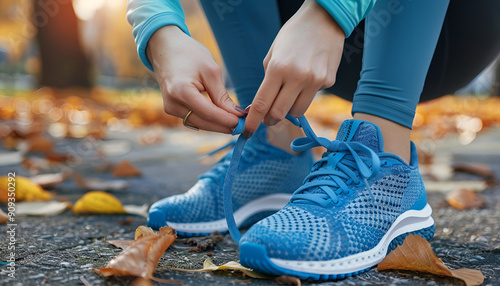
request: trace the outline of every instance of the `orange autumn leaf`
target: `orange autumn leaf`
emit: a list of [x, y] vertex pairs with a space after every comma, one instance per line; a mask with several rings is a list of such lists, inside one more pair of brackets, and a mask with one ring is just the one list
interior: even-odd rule
[[134, 167], [129, 161], [125, 160], [123, 161], [122, 161], [114, 167], [112, 171], [112, 175], [116, 177], [130, 177], [139, 176], [141, 175], [141, 171]]
[[463, 280], [467, 286], [478, 285], [482, 284], [485, 278], [479, 270], [464, 269], [450, 270], [443, 263], [434, 253], [429, 242], [425, 239], [417, 235], [409, 234], [404, 241], [402, 245], [399, 246], [388, 255], [378, 264], [377, 269], [379, 271], [392, 269], [401, 270], [415, 271], [434, 274], [440, 276], [445, 276], [457, 278]]
[[132, 244], [119, 255], [109, 262], [106, 267], [93, 269], [97, 272], [107, 277], [110, 276], [132, 276], [141, 277], [147, 279], [152, 279], [153, 277], [152, 273], [157, 266], [160, 258], [168, 247], [174, 242], [177, 237], [175, 230], [169, 227], [161, 227], [158, 234], [152, 235], [135, 240]]
[[136, 230], [134, 240], [112, 240], [106, 241], [109, 243], [119, 248], [125, 249], [129, 247], [133, 242], [145, 237], [153, 236], [157, 235], [153, 230], [152, 228], [144, 226], [139, 226]]
[[51, 162], [64, 163], [69, 161], [73, 159], [73, 156], [69, 154], [63, 153], [58, 153], [50, 152], [45, 155], [45, 157], [46, 159]]
[[0, 202], [8, 202], [9, 194], [9, 189], [15, 189], [15, 195], [16, 201], [45, 201], [51, 199], [52, 195], [37, 184], [31, 182], [28, 178], [20, 176], [16, 176], [14, 181], [11, 176], [10, 182], [8, 176], [2, 176], [0, 179]]
[[485, 199], [483, 195], [479, 194], [473, 190], [465, 189], [460, 189], [446, 195], [446, 199], [451, 206], [459, 210], [474, 208], [478, 208], [485, 207], [487, 204]]
[[139, 226], [136, 230], [134, 237], [134, 240], [137, 240], [141, 238], [150, 236], [155, 235], [155, 233], [152, 229], [152, 228], [144, 226]]
[[110, 244], [113, 245], [118, 248], [125, 249], [129, 247], [133, 242], [133, 240], [127, 240], [119, 239], [117, 240], [110, 240], [106, 241]]
[[37, 136], [35, 137], [31, 137], [27, 140], [28, 146], [28, 150], [32, 152], [44, 152], [44, 153], [52, 151], [54, 144], [51, 140], [41, 136]]

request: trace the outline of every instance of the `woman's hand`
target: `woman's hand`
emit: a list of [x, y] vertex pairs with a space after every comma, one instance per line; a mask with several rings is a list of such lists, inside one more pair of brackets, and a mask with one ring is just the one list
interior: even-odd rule
[[[225, 133], [231, 133], [233, 128], [237, 125], [239, 116], [243, 116], [246, 112], [235, 104], [228, 95], [223, 83], [220, 68], [215, 61], [210, 51], [200, 43], [186, 35], [176, 26], [165, 26], [156, 31], [149, 40], [147, 48], [147, 55], [153, 66], [164, 100], [164, 109], [166, 113], [183, 118], [191, 111], [187, 124], [200, 129]], [[205, 90], [208, 94], [210, 99], [202, 95]]]
[[274, 125], [283, 119], [288, 114], [297, 117], [302, 116], [309, 106], [318, 90], [329, 87], [334, 84], [343, 49], [345, 34], [341, 28], [326, 10], [313, 0], [306, 0], [302, 6], [296, 13], [280, 30], [264, 60], [265, 77], [253, 101], [246, 120], [244, 135], [248, 138], [254, 133], [262, 121], [267, 125]]

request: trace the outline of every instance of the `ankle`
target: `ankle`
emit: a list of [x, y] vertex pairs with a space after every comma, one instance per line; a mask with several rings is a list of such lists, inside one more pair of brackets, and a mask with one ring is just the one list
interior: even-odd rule
[[282, 120], [281, 122], [273, 126], [268, 127], [267, 138], [270, 144], [287, 152], [294, 155], [298, 155], [299, 153], [293, 151], [290, 146], [291, 142], [295, 139], [299, 137], [303, 137], [304, 135], [303, 131], [298, 127], [294, 125], [286, 120]]
[[368, 114], [360, 113], [355, 113], [353, 118], [370, 122], [376, 124], [380, 129], [383, 137], [384, 145], [384, 152], [389, 153], [396, 155], [409, 164], [411, 157], [411, 145], [410, 143], [411, 129], [408, 128], [386, 119], [372, 115]]

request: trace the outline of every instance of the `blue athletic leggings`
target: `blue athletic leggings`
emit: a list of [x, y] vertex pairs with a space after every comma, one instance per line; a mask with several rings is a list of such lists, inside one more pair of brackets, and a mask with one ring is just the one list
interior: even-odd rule
[[[378, 0], [370, 14], [346, 40], [343, 57], [338, 70], [336, 84], [328, 90], [339, 96], [353, 101], [352, 113], [367, 113], [390, 120], [411, 129], [416, 106], [420, 99], [428, 100], [453, 92], [470, 81], [498, 55], [500, 44], [500, 27], [497, 13], [500, 1], [487, 0], [480, 4], [476, 1], [456, 0], [417, 0]], [[236, 4], [231, 9], [217, 10], [216, 0], [201, 0], [202, 5], [217, 41], [241, 106], [245, 107], [251, 103], [264, 77], [263, 60], [281, 26], [300, 6], [302, 0], [257, 0], [227, 1]], [[482, 33], [492, 36], [477, 38]]]

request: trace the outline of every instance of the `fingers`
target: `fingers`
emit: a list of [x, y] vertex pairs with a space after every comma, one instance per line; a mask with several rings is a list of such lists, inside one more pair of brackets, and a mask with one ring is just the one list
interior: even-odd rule
[[270, 109], [273, 103], [276, 96], [280, 90], [282, 81], [280, 80], [273, 80], [272, 76], [266, 75], [252, 103], [252, 106], [246, 118], [245, 129], [243, 134], [246, 138], [250, 138], [257, 129], [262, 121], [265, 117]]
[[314, 87], [310, 87], [301, 91], [296, 100], [292, 105], [288, 112], [290, 115], [296, 118], [301, 117], [307, 110], [315, 96], [318, 91], [318, 89]]
[[[178, 83], [172, 86], [167, 91], [170, 96], [164, 96], [164, 108], [166, 113], [182, 118], [184, 118], [189, 111], [193, 113], [190, 117], [199, 118], [206, 122], [199, 122], [200, 120], [195, 120], [198, 125], [197, 128], [201, 129], [221, 132], [220, 126], [224, 127], [226, 131], [230, 130], [236, 126], [238, 122], [238, 116], [237, 116], [222, 109], [212, 103], [212, 101], [201, 94], [195, 85], [188, 83]], [[207, 126], [211, 126], [208, 128], [204, 128]]]
[[275, 125], [285, 118], [285, 116], [289, 113], [290, 109], [296, 100], [300, 93], [302, 88], [301, 86], [294, 82], [286, 82], [280, 90], [269, 111], [266, 115], [264, 119], [264, 125], [271, 126]]
[[[189, 116], [186, 122], [187, 125], [190, 126], [203, 130], [216, 132], [230, 134], [233, 130], [236, 125], [232, 126], [232, 128], [211, 122], [207, 121], [194, 112], [192, 112]], [[189, 112], [186, 107], [186, 110], [185, 108], [186, 114]]]
[[[230, 134], [236, 125], [232, 126], [225, 126], [212, 122], [206, 120], [200, 115], [193, 111], [188, 117], [185, 123], [187, 125], [201, 130], [212, 131], [222, 133]], [[180, 104], [176, 102], [169, 103], [165, 103], [169, 105], [164, 107], [168, 114], [184, 119], [187, 115], [191, 109]]]
[[218, 65], [214, 65], [202, 72], [201, 76], [203, 81], [203, 85], [212, 101], [215, 105], [222, 109], [239, 117], [246, 115], [247, 113], [244, 109], [236, 105], [230, 97], [223, 83], [222, 78], [221, 71]]

